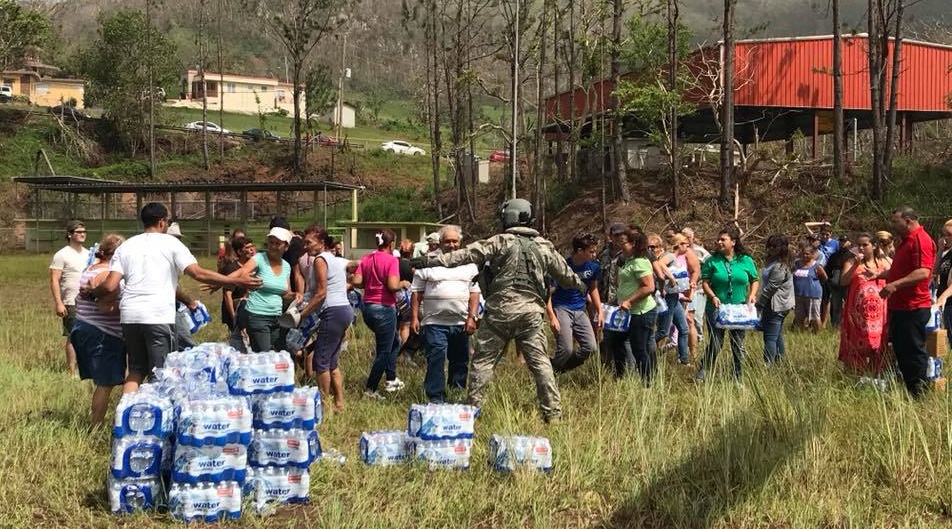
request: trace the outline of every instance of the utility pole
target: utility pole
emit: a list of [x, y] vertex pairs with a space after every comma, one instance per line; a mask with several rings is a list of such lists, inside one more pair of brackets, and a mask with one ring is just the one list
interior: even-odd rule
[[512, 101], [511, 117], [512, 121], [511, 126], [511, 137], [510, 166], [512, 182], [511, 198], [517, 198], [517, 190], [516, 192], [518, 162], [517, 151], [517, 132], [519, 83], [519, 53], [520, 41], [519, 37], [520, 29], [520, 0], [515, 0], [515, 4], [513, 52]]
[[336, 124], [336, 140], [339, 146], [342, 136], [343, 100], [344, 79], [346, 74], [346, 49], [347, 35], [345, 32], [342, 37], [341, 58], [341, 64], [339, 73], [338, 94]]

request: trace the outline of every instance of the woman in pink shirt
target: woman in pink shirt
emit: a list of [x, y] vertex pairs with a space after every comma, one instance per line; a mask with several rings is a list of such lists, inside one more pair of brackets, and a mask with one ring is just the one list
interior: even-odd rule
[[352, 279], [352, 285], [356, 288], [363, 288], [364, 292], [362, 313], [364, 322], [375, 334], [375, 357], [366, 383], [365, 396], [377, 399], [383, 399], [377, 390], [381, 378], [386, 374], [385, 392], [394, 392], [403, 388], [404, 384], [395, 374], [396, 357], [400, 346], [399, 336], [397, 332], [397, 317], [395, 292], [401, 289], [399, 274], [399, 260], [393, 254], [395, 234], [392, 230], [383, 229], [376, 233], [377, 250], [363, 257]]

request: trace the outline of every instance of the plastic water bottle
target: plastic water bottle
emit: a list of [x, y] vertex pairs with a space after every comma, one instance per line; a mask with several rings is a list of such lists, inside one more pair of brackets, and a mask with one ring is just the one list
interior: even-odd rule
[[236, 481], [225, 481], [216, 483], [184, 484], [174, 484], [170, 487], [168, 495], [168, 504], [170, 512], [174, 518], [188, 522], [196, 520], [212, 523], [222, 519], [236, 519], [241, 517], [241, 485]]
[[252, 469], [244, 486], [244, 494], [249, 497], [258, 514], [267, 512], [274, 506], [286, 503], [306, 503], [309, 499], [309, 474], [306, 469], [294, 468], [281, 468], [272, 466]]
[[552, 470], [552, 452], [550, 443], [547, 438], [541, 437], [514, 435], [506, 436], [494, 434], [490, 440], [489, 447], [489, 463], [495, 470], [510, 472], [518, 468], [528, 468], [548, 472]]
[[228, 444], [223, 446], [209, 445], [199, 447], [177, 444], [174, 450], [174, 460], [172, 468], [172, 480], [177, 483], [196, 483], [203, 482], [234, 481], [243, 482], [246, 476], [248, 457], [247, 446], [239, 444]]
[[469, 469], [472, 443], [472, 439], [448, 439], [432, 440], [414, 439], [411, 443], [415, 457], [424, 462], [432, 469], [457, 469], [464, 470]]
[[115, 437], [122, 437], [132, 435], [149, 435], [162, 438], [168, 437], [174, 430], [175, 415], [172, 401], [167, 397], [150, 389], [122, 395], [116, 409], [113, 432]]
[[293, 429], [289, 430], [255, 430], [252, 441], [249, 447], [249, 464], [255, 467], [266, 467], [271, 466], [307, 468], [310, 464], [320, 456], [320, 445], [317, 432], [313, 430]]
[[247, 445], [250, 441], [252, 425], [251, 413], [246, 400], [238, 397], [224, 397], [219, 399], [204, 401], [191, 401], [182, 407], [178, 423], [177, 443], [193, 446], [215, 445], [220, 446], [235, 443]]
[[87, 260], [85, 267], [87, 269], [96, 263], [96, 254], [100, 246], [100, 245], [97, 241], [89, 250]]
[[408, 428], [407, 432], [409, 436], [426, 440], [472, 438], [474, 434], [475, 420], [479, 412], [479, 408], [465, 405], [441, 404], [411, 405], [408, 415]]
[[170, 448], [167, 440], [152, 436], [128, 436], [114, 439], [112, 447], [111, 460], [111, 475], [116, 479], [151, 477], [159, 477], [162, 469], [163, 463], [170, 455]]
[[161, 480], [157, 477], [125, 479], [117, 479], [110, 475], [107, 479], [106, 488], [109, 496], [111, 511], [115, 514], [132, 513], [140, 511], [155, 509], [161, 502], [163, 497]]
[[277, 352], [270, 352], [237, 355], [227, 362], [227, 380], [230, 393], [234, 395], [243, 395], [262, 394], [283, 391], [292, 391], [295, 385], [294, 376], [294, 366], [289, 353], [285, 351]]
[[410, 455], [410, 438], [405, 431], [389, 430], [391, 431], [379, 431], [363, 432], [360, 439], [359, 446], [360, 457], [363, 462], [372, 466], [384, 466], [408, 462]]
[[179, 312], [186, 313], [191, 324], [189, 330], [190, 334], [194, 334], [213, 320], [207, 309], [202, 302], [197, 302], [197, 305], [195, 309], [189, 309], [184, 303], [178, 308]]
[[288, 347], [294, 350], [299, 350], [303, 349], [307, 342], [316, 331], [320, 320], [318, 311], [312, 311], [300, 324], [297, 328], [292, 328], [288, 333], [286, 340]]
[[342, 453], [338, 450], [334, 448], [327, 448], [322, 450], [321, 456], [319, 457], [319, 461], [326, 462], [332, 462], [342, 466], [346, 463], [347, 457]]

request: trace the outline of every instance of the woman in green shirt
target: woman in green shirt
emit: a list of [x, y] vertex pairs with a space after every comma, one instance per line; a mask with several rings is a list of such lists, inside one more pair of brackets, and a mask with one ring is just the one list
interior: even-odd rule
[[[752, 304], [756, 302], [759, 285], [759, 275], [753, 259], [744, 247], [737, 232], [731, 229], [725, 229], [720, 232], [717, 241], [719, 250], [703, 263], [701, 270], [702, 287], [709, 301], [706, 307], [706, 317], [709, 339], [705, 354], [696, 377], [699, 380], [704, 380], [708, 368], [713, 369], [717, 355], [723, 345], [725, 330], [715, 326], [715, 321], [720, 304]], [[734, 374], [737, 378], [741, 377], [745, 331], [730, 328], [729, 333], [734, 365]]]
[[656, 345], [654, 339], [654, 329], [657, 316], [656, 305], [653, 295], [655, 288], [652, 266], [648, 258], [647, 237], [640, 231], [629, 229], [623, 234], [621, 246], [623, 263], [619, 268], [616, 294], [620, 308], [629, 312], [630, 317], [628, 337], [631, 349], [631, 358], [625, 358], [626, 352], [623, 346], [617, 347], [615, 353], [616, 365], [623, 364], [626, 368], [637, 367], [645, 384], [649, 385], [656, 369]]

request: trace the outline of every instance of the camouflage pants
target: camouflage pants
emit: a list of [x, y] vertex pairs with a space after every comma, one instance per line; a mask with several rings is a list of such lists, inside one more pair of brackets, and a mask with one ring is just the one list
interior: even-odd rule
[[508, 341], [515, 340], [517, 348], [522, 354], [535, 381], [537, 396], [543, 418], [547, 419], [561, 416], [560, 396], [547, 350], [547, 340], [544, 328], [544, 319], [541, 313], [525, 313], [513, 321], [501, 322], [494, 322], [490, 315], [480, 326], [476, 336], [476, 348], [471, 364], [467, 386], [469, 390], [469, 402], [479, 407], [485, 399], [486, 392], [491, 382], [494, 368], [500, 361]]

